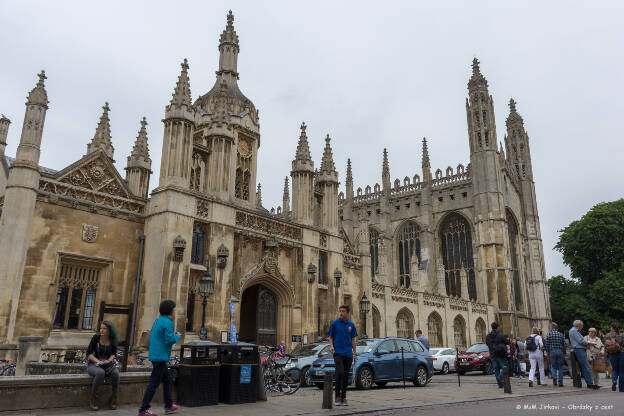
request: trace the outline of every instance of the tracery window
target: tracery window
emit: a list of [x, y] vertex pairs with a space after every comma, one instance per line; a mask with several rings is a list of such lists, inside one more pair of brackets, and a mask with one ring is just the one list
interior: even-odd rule
[[411, 222], [406, 224], [405, 224], [398, 234], [398, 239], [397, 244], [399, 264], [399, 286], [407, 288], [411, 287], [410, 268], [410, 263], [413, 255], [416, 254], [420, 262], [420, 243], [418, 233], [419, 229], [417, 224]]
[[60, 267], [59, 282], [58, 286], [53, 324], [53, 328], [58, 329], [84, 329], [89, 330], [93, 328], [93, 319], [95, 314], [97, 289], [100, 275], [100, 268], [96, 268], [62, 261]]
[[194, 228], [192, 237], [191, 260], [192, 264], [204, 264], [204, 233], [200, 225], [196, 224]]
[[486, 327], [485, 323], [482, 318], [478, 318], [475, 324], [476, 343], [477, 342], [485, 342], [486, 334]]
[[202, 159], [200, 153], [193, 153], [193, 160], [191, 169], [190, 180], [190, 189], [194, 191], [200, 191], [201, 187], [202, 167]]
[[372, 308], [373, 326], [373, 338], [379, 338], [380, 336], [380, 328], [381, 316], [379, 311], [373, 304]]
[[428, 338], [431, 347], [442, 347], [443, 342], [442, 339], [442, 320], [439, 314], [432, 312], [429, 316], [427, 321], [428, 329]]
[[455, 348], [459, 350], [465, 350], [467, 346], [466, 339], [466, 327], [464, 319], [458, 315], [454, 320], [454, 324], [453, 326], [454, 330], [454, 334]]
[[408, 310], [404, 308], [397, 315], [396, 321], [397, 329], [397, 337], [407, 338], [411, 338], [414, 334], [413, 325], [413, 317], [412, 313]]
[[318, 264], [318, 283], [321, 284], [326, 285], [328, 284], [327, 261], [327, 253], [325, 252], [321, 252], [319, 253]]
[[238, 167], [236, 171], [235, 184], [235, 197], [239, 199], [249, 200], [249, 190], [250, 174], [248, 170], [244, 170]]
[[378, 230], [370, 229], [369, 234], [369, 239], [371, 262], [371, 277], [374, 277], [379, 271], [379, 234]]
[[471, 231], [468, 222], [461, 216], [457, 214], [451, 214], [444, 222], [440, 229], [440, 234], [442, 257], [445, 270], [445, 281], [447, 296], [461, 297], [461, 275], [460, 271], [463, 269], [466, 275], [469, 300], [477, 300], [477, 293], [474, 268], [473, 252]]
[[517, 243], [518, 239], [518, 228], [514, 217], [507, 210], [508, 236], [510, 244], [509, 247], [513, 280], [514, 297], [515, 299], [516, 309], [521, 309], [523, 304], [522, 299], [522, 289], [520, 277]]

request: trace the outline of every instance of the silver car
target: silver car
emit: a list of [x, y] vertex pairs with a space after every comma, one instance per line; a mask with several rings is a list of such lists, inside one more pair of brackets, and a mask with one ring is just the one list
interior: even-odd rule
[[443, 348], [433, 348], [429, 349], [429, 353], [433, 361], [434, 372], [435, 371], [441, 372], [443, 374], [447, 374], [451, 371], [455, 371], [455, 362], [457, 353], [456, 349], [441, 347]]
[[314, 361], [323, 355], [329, 354], [330, 344], [326, 342], [321, 342], [298, 346], [284, 358], [278, 360], [278, 364], [284, 362], [286, 371], [295, 368], [299, 369], [301, 373], [301, 386], [303, 387], [312, 385], [311, 378], [309, 371]]

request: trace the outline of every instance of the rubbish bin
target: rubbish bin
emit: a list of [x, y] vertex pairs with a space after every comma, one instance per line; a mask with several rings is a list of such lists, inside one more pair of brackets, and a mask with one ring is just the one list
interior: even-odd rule
[[192, 407], [218, 404], [219, 398], [219, 375], [220, 371], [219, 352], [219, 345], [213, 342], [207, 341], [194, 341], [182, 345], [180, 353], [181, 358], [180, 363], [178, 385], [178, 403], [183, 406]]
[[235, 344], [225, 344], [220, 346], [220, 360], [221, 364], [219, 382], [219, 401], [229, 404], [252, 403], [256, 402], [258, 390], [259, 355], [257, 345], [240, 342]]

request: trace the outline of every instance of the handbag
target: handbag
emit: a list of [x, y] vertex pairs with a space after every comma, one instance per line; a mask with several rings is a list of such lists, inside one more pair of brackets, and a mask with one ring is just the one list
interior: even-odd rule
[[604, 361], [604, 360], [595, 359], [593, 363], [593, 368], [595, 372], [600, 373], [605, 373], [606, 371], [606, 365]]

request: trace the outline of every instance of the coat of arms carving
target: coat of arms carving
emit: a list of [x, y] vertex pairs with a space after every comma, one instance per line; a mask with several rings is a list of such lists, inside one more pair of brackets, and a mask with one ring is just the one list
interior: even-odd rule
[[92, 243], [96, 242], [98, 235], [99, 231], [99, 227], [94, 225], [84, 224], [83, 223], [82, 234], [82, 240], [88, 243]]

